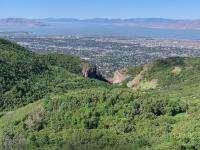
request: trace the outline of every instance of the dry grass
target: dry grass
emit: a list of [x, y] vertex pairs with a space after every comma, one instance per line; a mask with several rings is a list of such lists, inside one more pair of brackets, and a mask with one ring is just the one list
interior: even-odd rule
[[178, 75], [181, 73], [182, 69], [179, 67], [174, 67], [174, 69], [172, 71], [173, 74]]

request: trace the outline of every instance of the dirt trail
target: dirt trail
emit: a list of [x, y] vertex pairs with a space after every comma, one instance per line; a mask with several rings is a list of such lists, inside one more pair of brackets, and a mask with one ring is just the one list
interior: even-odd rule
[[146, 72], [150, 69], [150, 65], [149, 64], [145, 64], [147, 65], [144, 65], [143, 70], [131, 81], [127, 83], [127, 86], [130, 88], [137, 87], [144, 76]]

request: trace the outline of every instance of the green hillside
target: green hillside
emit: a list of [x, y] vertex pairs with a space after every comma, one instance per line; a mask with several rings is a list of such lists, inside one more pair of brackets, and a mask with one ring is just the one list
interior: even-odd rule
[[32, 53], [17, 45], [4, 40], [0, 40], [0, 107], [0, 149], [38, 149], [55, 150], [59, 149], [68, 150], [91, 150], [96, 149], [131, 150], [135, 149], [166, 150], [175, 150], [200, 149], [200, 114], [199, 110], [200, 104], [199, 84], [200, 78], [200, 58], [171, 58], [159, 60], [148, 66], [148, 70], [144, 73], [140, 75], [140, 79], [135, 87], [129, 88], [125, 85], [135, 78], [142, 71], [142, 67], [131, 68], [129, 72], [130, 76], [123, 84], [113, 86], [101, 81], [93, 79], [83, 78], [81, 74], [82, 68], [86, 62], [76, 57], [55, 54], [47, 55], [41, 55]]
[[0, 88], [0, 111], [8, 110], [12, 110], [30, 103], [40, 99], [44, 97], [48, 93], [66, 92], [70, 90], [91, 86], [101, 85], [102, 83], [98, 82], [94, 80], [85, 80], [81, 75], [82, 67], [87, 63], [79, 58], [75, 57], [56, 54], [40, 55], [30, 52], [22, 47], [5, 40], [0, 40]]

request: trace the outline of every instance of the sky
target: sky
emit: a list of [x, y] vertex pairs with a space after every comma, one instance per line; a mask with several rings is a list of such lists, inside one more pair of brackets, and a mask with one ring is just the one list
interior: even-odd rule
[[96, 18], [123, 18], [121, 19], [130, 18], [157, 18], [180, 19], [200, 19], [200, 0], [0, 0], [0, 18], [6, 18], [10, 17], [17, 18], [31, 18], [35, 19], [44, 18], [75, 18], [79, 19]]

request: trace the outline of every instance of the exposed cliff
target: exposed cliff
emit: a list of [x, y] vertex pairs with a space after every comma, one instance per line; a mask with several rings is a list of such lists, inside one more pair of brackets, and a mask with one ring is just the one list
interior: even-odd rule
[[85, 63], [82, 68], [82, 75], [86, 78], [91, 78], [103, 81], [106, 81], [107, 83], [107, 81], [101, 74], [98, 70], [96, 66], [97, 65], [91, 65], [87, 63]]
[[119, 70], [115, 71], [113, 76], [110, 80], [109, 78], [110, 83], [114, 84], [118, 84], [124, 82], [129, 76], [128, 72], [129, 74], [129, 70], [127, 69], [121, 69], [123, 70]]

